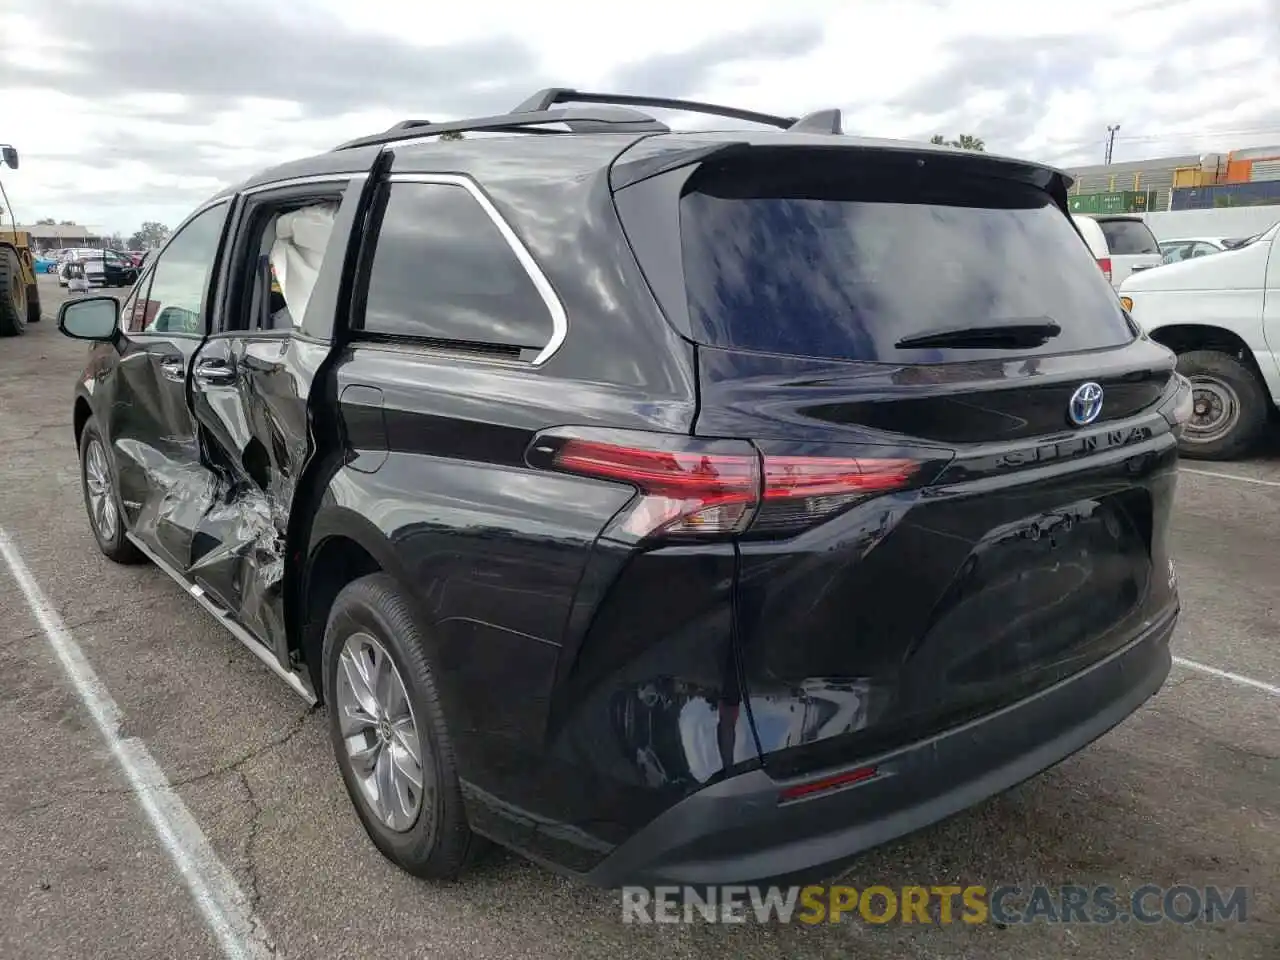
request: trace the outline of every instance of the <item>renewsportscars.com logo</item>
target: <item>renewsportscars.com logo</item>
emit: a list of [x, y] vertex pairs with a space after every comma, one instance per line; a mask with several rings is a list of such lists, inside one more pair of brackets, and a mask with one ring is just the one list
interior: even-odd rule
[[746, 922], [815, 924], [849, 922], [948, 925], [953, 923], [1014, 925], [1038, 923], [1127, 924], [1247, 922], [1248, 888], [1143, 885], [1124, 893], [1111, 886], [1013, 884], [990, 887], [978, 885], [887, 886], [873, 885], [860, 888], [845, 885], [792, 887], [725, 886], [717, 887], [623, 887], [622, 892], [623, 923], [742, 923]]

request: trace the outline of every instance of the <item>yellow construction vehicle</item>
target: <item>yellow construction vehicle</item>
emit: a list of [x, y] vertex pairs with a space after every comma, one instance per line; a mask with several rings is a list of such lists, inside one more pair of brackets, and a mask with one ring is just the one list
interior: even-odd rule
[[[3, 199], [4, 210], [0, 212], [0, 336], [14, 336], [22, 334], [28, 324], [38, 322], [42, 315], [35, 272], [30, 249], [30, 236], [24, 231], [19, 231], [2, 182], [0, 182], [0, 195]], [[9, 145], [0, 145], [0, 164], [17, 170], [19, 163], [17, 150]], [[4, 213], [8, 215], [11, 227], [5, 230]]]

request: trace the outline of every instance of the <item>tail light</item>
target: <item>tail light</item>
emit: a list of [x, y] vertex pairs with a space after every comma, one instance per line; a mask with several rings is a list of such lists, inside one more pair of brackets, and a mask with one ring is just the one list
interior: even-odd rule
[[1111, 258], [1107, 257], [1103, 258], [1098, 258], [1097, 262], [1105, 277], [1108, 281], [1112, 281], [1112, 263]]
[[791, 532], [809, 526], [869, 497], [911, 486], [918, 476], [922, 462], [900, 457], [763, 456], [748, 440], [702, 440], [685, 436], [612, 431], [606, 436], [593, 430], [567, 435], [554, 432], [541, 435], [529, 450], [530, 465], [632, 485], [639, 493], [615, 520], [613, 531], [629, 538], [730, 536], [749, 532], [770, 533]]

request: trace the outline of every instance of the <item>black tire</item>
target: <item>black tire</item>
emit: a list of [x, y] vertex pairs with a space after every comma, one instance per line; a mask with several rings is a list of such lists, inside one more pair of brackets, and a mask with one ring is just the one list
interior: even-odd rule
[[1179, 445], [1180, 454], [1190, 459], [1231, 460], [1245, 455], [1258, 443], [1267, 425], [1271, 404], [1261, 379], [1250, 367], [1230, 354], [1211, 350], [1197, 350], [1179, 354], [1176, 369], [1190, 380], [1194, 390], [1195, 414], [1184, 430]]
[[[132, 565], [146, 562], [146, 557], [126, 535], [124, 515], [117, 492], [117, 484], [106, 446], [93, 418], [89, 418], [82, 430], [79, 451], [82, 493], [91, 531], [102, 553], [114, 562], [126, 565]], [[114, 506], [116, 521], [110, 536], [104, 535], [91, 501], [87, 464], [90, 451], [94, 444], [98, 445], [103, 454], [110, 479], [109, 495]]]
[[27, 324], [33, 324], [39, 322], [42, 318], [42, 310], [40, 301], [38, 285], [34, 283], [27, 286]]
[[[323, 684], [332, 745], [344, 783], [358, 815], [372, 842], [388, 859], [412, 875], [431, 880], [450, 880], [463, 873], [485, 847], [485, 841], [469, 828], [453, 752], [432, 669], [427, 659], [423, 634], [410, 607], [392, 577], [378, 572], [351, 582], [337, 595], [328, 619], [323, 644]], [[372, 636], [389, 654], [407, 694], [422, 754], [422, 789], [419, 812], [409, 829], [397, 832], [384, 824], [367, 800], [354, 773], [340, 725], [340, 703], [337, 691], [340, 656], [348, 639], [359, 632]]]
[[19, 336], [25, 332], [28, 309], [27, 305], [26, 286], [23, 282], [20, 262], [14, 249], [8, 246], [0, 246], [0, 336]]

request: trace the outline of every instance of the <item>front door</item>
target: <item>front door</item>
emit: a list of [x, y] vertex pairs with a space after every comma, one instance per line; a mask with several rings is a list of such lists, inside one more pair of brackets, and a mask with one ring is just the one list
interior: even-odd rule
[[132, 535], [181, 573], [188, 568], [192, 533], [206, 505], [205, 496], [212, 479], [200, 460], [195, 425], [188, 408], [186, 383], [190, 363], [205, 335], [214, 265], [230, 202], [221, 202], [203, 210], [181, 226], [123, 304], [119, 346], [121, 354], [112, 400], [103, 406], [106, 438], [115, 460], [121, 499]]

